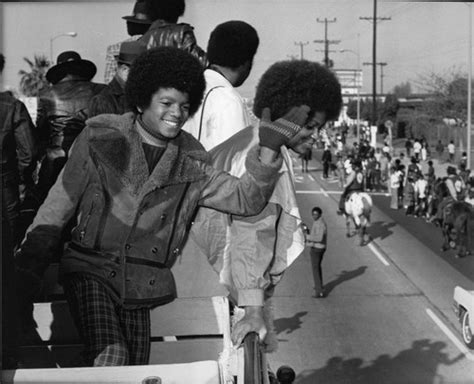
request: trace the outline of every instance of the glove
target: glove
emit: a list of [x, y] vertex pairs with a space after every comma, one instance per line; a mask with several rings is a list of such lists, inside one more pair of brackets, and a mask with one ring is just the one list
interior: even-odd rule
[[271, 113], [269, 108], [264, 108], [262, 112], [262, 116], [259, 127], [259, 133], [260, 145], [267, 147], [277, 152], [279, 151], [281, 146], [286, 144], [301, 130], [303, 125], [306, 123], [310, 109], [307, 105], [297, 107], [293, 107], [287, 114], [273, 122], [271, 120]]

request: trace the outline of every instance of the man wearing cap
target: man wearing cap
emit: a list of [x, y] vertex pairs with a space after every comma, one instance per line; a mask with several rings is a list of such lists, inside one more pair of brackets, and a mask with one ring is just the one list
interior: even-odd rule
[[[153, 20], [148, 15], [146, 8], [145, 2], [141, 0], [137, 0], [135, 4], [131, 15], [122, 17], [122, 19], [126, 20], [127, 32], [130, 37], [123, 42], [137, 41], [145, 32], [147, 32]], [[117, 64], [116, 57], [118, 56], [122, 42], [121, 42], [120, 42], [107, 46], [106, 58], [104, 82], [108, 85], [114, 77], [117, 70]]]
[[38, 206], [41, 204], [65, 163], [67, 159], [67, 154], [75, 139], [85, 126], [85, 121], [88, 116], [88, 106], [91, 99], [103, 89], [106, 85], [90, 82], [97, 72], [95, 64], [88, 60], [84, 60], [76, 51], [64, 51], [57, 57], [57, 64], [50, 68], [46, 74], [46, 78], [53, 85], [39, 95], [37, 128], [40, 136], [45, 142], [43, 143], [45, 155], [42, 161], [36, 192]]
[[119, 54], [116, 58], [117, 64], [117, 71], [111, 82], [97, 95], [92, 98], [89, 107], [89, 117], [107, 113], [120, 115], [133, 110], [128, 104], [125, 97], [125, 85], [132, 62], [141, 53], [146, 50], [144, 46], [134, 41], [122, 42]]

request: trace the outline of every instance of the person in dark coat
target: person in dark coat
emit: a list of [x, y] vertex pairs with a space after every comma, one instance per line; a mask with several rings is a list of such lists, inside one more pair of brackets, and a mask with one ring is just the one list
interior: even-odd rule
[[114, 114], [121, 114], [132, 111], [132, 109], [128, 104], [125, 95], [125, 85], [132, 62], [139, 54], [145, 51], [145, 48], [137, 42], [131, 41], [129, 42], [122, 42], [119, 54], [116, 58], [117, 64], [117, 70], [115, 75], [111, 82], [98, 94], [92, 98], [89, 107], [89, 117], [107, 113]]
[[52, 85], [49, 89], [39, 95], [38, 121], [37, 128], [41, 137], [46, 138], [45, 149], [45, 155], [42, 161], [36, 192], [38, 206], [42, 203], [68, 158], [68, 153], [74, 141], [83, 129], [89, 113], [88, 108], [91, 98], [100, 92], [106, 85], [91, 82], [96, 73], [96, 67], [94, 63], [83, 59], [76, 51], [65, 51], [58, 55], [57, 64], [50, 68], [46, 74], [46, 78]]
[[330, 148], [328, 145], [326, 145], [322, 155], [323, 171], [323, 178], [328, 178], [330, 165], [332, 162], [332, 156]]
[[[5, 213], [11, 226], [10, 230], [11, 242], [14, 247], [20, 239], [22, 235], [20, 225], [20, 185], [24, 185], [25, 193], [30, 193], [34, 186], [34, 173], [36, 169], [38, 148], [37, 143], [37, 139], [34, 125], [25, 105], [19, 100], [12, 96], [10, 92], [0, 92], [0, 140], [1, 156], [0, 171], [2, 187], [2, 198], [4, 201]], [[0, 74], [2, 73], [4, 64], [4, 57], [0, 53]]]

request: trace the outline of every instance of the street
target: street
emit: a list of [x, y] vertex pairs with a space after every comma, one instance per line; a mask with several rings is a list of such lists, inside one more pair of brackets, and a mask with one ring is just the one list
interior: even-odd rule
[[[473, 280], [468, 277], [474, 263], [473, 258], [455, 259], [452, 252], [442, 254], [439, 250], [441, 233], [439, 229], [418, 219], [403, 216], [401, 211], [387, 212], [389, 196], [375, 195], [372, 224], [368, 231], [374, 241], [363, 247], [357, 246], [355, 237], [345, 238], [345, 220], [336, 214], [339, 186], [321, 179], [321, 166], [315, 159], [310, 163], [310, 173], [302, 173], [299, 160], [294, 158], [298, 202], [303, 220], [307, 225], [311, 224], [311, 207], [321, 206], [328, 228], [328, 248], [323, 261], [323, 277], [328, 298], [314, 299], [313, 280], [308, 250], [301, 255], [287, 271], [282, 281], [277, 287], [273, 301], [275, 312], [275, 332], [280, 345], [276, 352], [269, 354], [269, 361], [273, 371], [283, 365], [289, 365], [297, 372], [296, 384], [325, 383], [474, 383], [474, 353], [464, 347], [460, 334], [460, 327], [452, 308], [453, 289], [457, 284], [473, 290]], [[179, 296], [226, 294], [218, 285], [216, 275], [207, 264], [203, 256], [192, 258], [184, 254], [175, 267]]]

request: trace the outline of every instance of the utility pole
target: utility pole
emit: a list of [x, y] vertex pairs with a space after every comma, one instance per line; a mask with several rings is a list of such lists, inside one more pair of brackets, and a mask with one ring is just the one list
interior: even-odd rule
[[[377, 62], [379, 63], [375, 63], [380, 66], [381, 71], [380, 76], [381, 88], [380, 93], [383, 94], [383, 80], [384, 76], [383, 71], [383, 67], [387, 65], [387, 63], [385, 62]], [[364, 62], [363, 65], [368, 65], [372, 66], [374, 64], [370, 62]]]
[[360, 17], [361, 20], [368, 20], [373, 22], [373, 59], [372, 63], [373, 69], [373, 75], [372, 79], [373, 83], [373, 107], [372, 116], [373, 124], [376, 125], [376, 66], [377, 65], [376, 58], [376, 47], [377, 25], [377, 21], [387, 20], [391, 20], [391, 18], [383, 17], [377, 17], [377, 0], [374, 0], [373, 4], [373, 17]]
[[324, 63], [327, 68], [331, 67], [329, 57], [329, 45], [332, 44], [337, 44], [341, 41], [339, 40], [328, 40], [328, 23], [332, 23], [337, 21], [336, 17], [329, 21], [326, 17], [324, 20], [319, 20], [321, 19], [317, 18], [317, 22], [326, 24], [325, 25], [325, 36], [324, 40], [314, 40], [314, 43], [323, 43], [324, 45], [324, 50], [325, 54], [324, 59]]
[[309, 42], [303, 42], [299, 41], [301, 42], [296, 42], [293, 44], [301, 46], [300, 47], [300, 59], [302, 60], [304, 59], [303, 48], [304, 46], [309, 44]]

